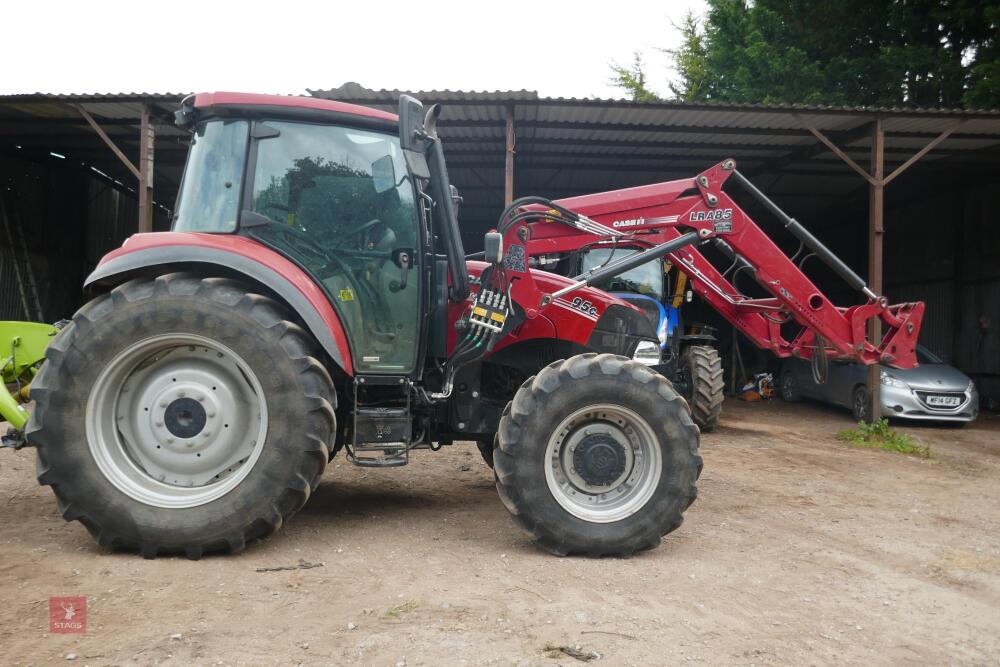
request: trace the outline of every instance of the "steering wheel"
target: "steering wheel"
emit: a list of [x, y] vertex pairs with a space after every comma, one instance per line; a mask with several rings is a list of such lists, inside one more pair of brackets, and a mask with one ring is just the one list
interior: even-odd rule
[[340, 243], [338, 243], [333, 247], [338, 247], [342, 246], [345, 240], [361, 233], [373, 227], [381, 222], [379, 218], [373, 218], [359, 227], [345, 232], [342, 236]]
[[274, 202], [268, 202], [263, 204], [263, 208], [269, 208], [285, 212], [290, 212], [290, 208], [280, 203]]
[[267, 234], [273, 234], [282, 236], [289, 249], [294, 251], [318, 266], [326, 266], [329, 262], [328, 255], [315, 248], [315, 240], [311, 238], [301, 230], [293, 226], [278, 223], [266, 225], [260, 229], [266, 239]]

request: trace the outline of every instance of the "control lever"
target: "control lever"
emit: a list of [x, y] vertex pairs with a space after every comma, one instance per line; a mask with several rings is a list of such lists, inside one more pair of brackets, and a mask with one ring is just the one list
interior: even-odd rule
[[389, 282], [389, 290], [395, 293], [403, 290], [407, 287], [409, 270], [412, 266], [412, 252], [408, 249], [398, 249], [393, 251], [393, 262], [400, 267], [400, 278], [398, 281], [394, 280]]

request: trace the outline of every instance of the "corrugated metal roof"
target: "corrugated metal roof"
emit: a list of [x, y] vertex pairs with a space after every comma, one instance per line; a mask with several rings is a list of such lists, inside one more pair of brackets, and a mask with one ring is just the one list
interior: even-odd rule
[[595, 98], [540, 97], [536, 91], [521, 90], [515, 91], [474, 91], [442, 90], [412, 91], [397, 89], [368, 89], [355, 82], [348, 82], [337, 88], [323, 89], [306, 89], [311, 95], [333, 99], [362, 99], [372, 102], [395, 103], [401, 93], [441, 101], [448, 100], [464, 104], [483, 102], [502, 104], [534, 101], [549, 107], [577, 105], [611, 107], [624, 107], [632, 109], [636, 107], [701, 111], [707, 110], [714, 111], [724, 110], [788, 113], [788, 112], [833, 114], [880, 113], [888, 115], [979, 115], [1000, 116], [1000, 109], [970, 109], [911, 107], [879, 107], [752, 103], [663, 101], [636, 102], [622, 98]]
[[[1000, 110], [841, 107], [809, 105], [661, 102], [638, 103], [621, 99], [544, 98], [534, 91], [372, 90], [351, 81], [337, 88], [310, 90], [311, 95], [394, 111], [404, 91], [427, 103], [443, 104], [439, 126], [449, 160], [453, 182], [466, 193], [465, 218], [476, 228], [490, 223], [502, 205], [506, 118], [512, 112], [515, 128], [515, 191], [523, 188], [554, 197], [630, 186], [691, 175], [726, 157], [733, 157], [748, 173], [780, 175], [790, 197], [809, 189], [818, 207], [859, 186], [860, 177], [818, 142], [803, 123], [814, 125], [862, 165], [868, 162], [871, 120], [879, 116], [886, 131], [886, 167], [889, 172], [939, 134], [958, 123], [962, 124], [921, 161], [921, 168], [996, 166], [1000, 144]], [[112, 171], [118, 164], [72, 105], [83, 106], [128, 153], [136, 151], [138, 136], [136, 130], [143, 104], [152, 104], [158, 113], [157, 150], [158, 173], [176, 182], [183, 157], [182, 133], [171, 125], [169, 115], [186, 93], [112, 93], [33, 94], [0, 96], [0, 136], [16, 136], [40, 149], [73, 151], [89, 156]], [[792, 175], [811, 181], [811, 188], [800, 184]]]
[[998, 158], [990, 148], [1000, 146], [1000, 110], [982, 110], [665, 102], [640, 103], [619, 99], [544, 98], [532, 91], [437, 91], [371, 90], [351, 81], [337, 88], [308, 90], [315, 96], [395, 110], [401, 93], [411, 94], [426, 103], [443, 104], [439, 125], [454, 182], [466, 196], [463, 219], [476, 229], [490, 224], [502, 204], [506, 118], [511, 111], [516, 134], [515, 195], [527, 187], [537, 194], [561, 197], [689, 176], [726, 157], [734, 157], [742, 169], [778, 183], [772, 190], [777, 197], [796, 197], [797, 210], [823, 208], [863, 185], [858, 175], [818, 142], [802, 121], [815, 126], [859, 163], [867, 165], [870, 149], [870, 123], [878, 115], [886, 131], [886, 172], [898, 166], [935, 136], [961, 122], [961, 127], [921, 160], [924, 170], [936, 164], [974, 164]]

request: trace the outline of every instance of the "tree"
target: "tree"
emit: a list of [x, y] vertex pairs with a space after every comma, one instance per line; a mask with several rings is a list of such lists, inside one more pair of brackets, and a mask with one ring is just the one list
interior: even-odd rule
[[[677, 28], [682, 34], [681, 47], [669, 51], [679, 78], [670, 88], [674, 97], [681, 100], [762, 103], [791, 103], [880, 106], [1000, 107], [1000, 6], [979, 0], [741, 0], [708, 0], [709, 10], [701, 23], [689, 13]], [[629, 72], [633, 80], [645, 81], [640, 59]]]
[[641, 102], [657, 101], [659, 97], [647, 87], [642, 58], [640, 52], [635, 52], [632, 65], [628, 67], [622, 66], [612, 62], [610, 66], [612, 70], [611, 84], [624, 89], [632, 101]]

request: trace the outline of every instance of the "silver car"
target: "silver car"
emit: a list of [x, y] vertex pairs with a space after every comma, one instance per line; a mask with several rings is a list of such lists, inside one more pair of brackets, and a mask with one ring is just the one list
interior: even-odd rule
[[[962, 372], [951, 366], [922, 346], [918, 346], [916, 351], [919, 364], [917, 368], [902, 370], [882, 367], [881, 372], [881, 416], [902, 419], [935, 420], [965, 423], [975, 420], [978, 414], [979, 398], [974, 382]], [[838, 362], [830, 362], [828, 382], [821, 385], [814, 381], [810, 363], [804, 360], [787, 359], [783, 362], [780, 380], [780, 394], [785, 401], [797, 401], [805, 397], [850, 408], [856, 420], [868, 419], [869, 397], [866, 385], [867, 369], [861, 364]]]

